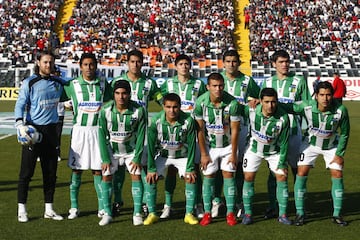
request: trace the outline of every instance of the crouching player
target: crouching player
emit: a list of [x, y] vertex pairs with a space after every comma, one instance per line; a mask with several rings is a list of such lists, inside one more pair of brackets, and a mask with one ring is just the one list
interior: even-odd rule
[[289, 127], [289, 121], [288, 114], [282, 109], [278, 107], [278, 101], [277, 92], [272, 88], [263, 88], [260, 94], [260, 104], [254, 109], [245, 107], [245, 115], [249, 118], [251, 135], [249, 145], [245, 153], [243, 161], [244, 182], [243, 189], [243, 201], [245, 210], [245, 214], [242, 220], [242, 224], [248, 225], [253, 223], [252, 212], [252, 201], [254, 194], [254, 183], [256, 174], [263, 159], [267, 160], [270, 170], [275, 174], [277, 182], [276, 193], [279, 209], [279, 214], [278, 221], [283, 224], [290, 225], [293, 223], [288, 218], [286, 214], [288, 199], [287, 166], [286, 158], [288, 149]]
[[[316, 159], [319, 155], [323, 155], [326, 166], [330, 170], [332, 185], [333, 215], [332, 222], [340, 226], [346, 226], [347, 222], [343, 220], [340, 214], [342, 209], [343, 193], [344, 189], [343, 180], [344, 155], [349, 137], [350, 127], [348, 112], [345, 106], [339, 103], [333, 99], [334, 90], [330, 82], [320, 82], [315, 92], [315, 100], [301, 102], [293, 104], [286, 104], [286, 106], [292, 106], [292, 110], [306, 118], [308, 124], [307, 137], [300, 148], [301, 152], [298, 164], [298, 171], [294, 187], [296, 211], [295, 225], [300, 226], [304, 224], [304, 202], [306, 190], [306, 183], [310, 169], [314, 167]], [[340, 129], [340, 134], [337, 133]]]
[[185, 178], [186, 212], [184, 222], [193, 225], [198, 223], [198, 220], [194, 217], [192, 213], [194, 205], [196, 193], [196, 179], [194, 159], [195, 157], [195, 143], [196, 137], [195, 122], [190, 115], [180, 110], [181, 106], [181, 99], [176, 93], [169, 93], [163, 97], [163, 110], [152, 118], [150, 126], [148, 129], [148, 170], [146, 179], [148, 183], [148, 194], [151, 194], [148, 198], [149, 215], [144, 221], [144, 225], [149, 225], [157, 222], [159, 218], [156, 214], [156, 196], [157, 192], [156, 187], [159, 176], [164, 176], [166, 167], [172, 165], [177, 169], [180, 176]]
[[[135, 226], [144, 224], [141, 213], [142, 207], [143, 186], [141, 180], [141, 159], [145, 135], [146, 118], [144, 110], [145, 109], [130, 99], [131, 89], [129, 82], [124, 80], [119, 80], [113, 85], [114, 93], [114, 100], [105, 105], [101, 111], [99, 121], [100, 126], [99, 131], [100, 147], [100, 151], [102, 159], [102, 170], [103, 174], [102, 181], [102, 195], [104, 207], [107, 216], [111, 216], [111, 198], [112, 176], [119, 166], [126, 166], [131, 175], [132, 183], [132, 194], [134, 203], [133, 222]], [[101, 226], [109, 224], [113, 218], [103, 218], [99, 223]]]

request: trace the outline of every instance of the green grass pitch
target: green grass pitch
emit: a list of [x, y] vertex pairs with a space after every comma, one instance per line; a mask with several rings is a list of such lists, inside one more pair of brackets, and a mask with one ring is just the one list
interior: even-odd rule
[[[346, 163], [344, 173], [345, 193], [343, 213], [350, 225], [346, 227], [340, 227], [331, 223], [332, 205], [330, 195], [331, 182], [329, 172], [325, 169], [322, 159], [317, 160], [316, 168], [311, 170], [308, 181], [308, 191], [306, 204], [307, 220], [306, 225], [299, 227], [281, 225], [275, 219], [265, 220], [261, 217], [267, 205], [266, 180], [268, 171], [264, 162], [257, 175], [255, 186], [255, 199], [254, 203], [255, 223], [249, 226], [239, 224], [232, 227], [227, 225], [224, 216], [224, 211], [220, 218], [216, 218], [213, 223], [205, 227], [199, 225], [193, 226], [187, 225], [183, 221], [185, 203], [184, 190], [184, 183], [178, 179], [174, 197], [175, 216], [171, 219], [159, 222], [150, 226], [143, 226], [133, 227], [132, 222], [132, 200], [130, 190], [130, 179], [127, 175], [123, 193], [125, 204], [121, 216], [114, 219], [113, 223], [102, 228], [98, 225], [96, 196], [90, 171], [84, 172], [79, 197], [81, 216], [74, 220], [53, 221], [43, 219], [44, 206], [43, 199], [41, 169], [38, 163], [31, 182], [27, 207], [30, 219], [29, 223], [17, 223], [17, 181], [20, 162], [20, 147], [14, 135], [0, 141], [0, 172], [0, 239], [88, 239], [109, 239], [214, 239], [333, 239], [358, 239], [360, 232], [360, 165], [358, 161], [360, 157], [359, 137], [360, 129], [360, 102], [344, 102], [349, 110], [351, 125], [351, 134], [345, 159]], [[59, 161], [57, 185], [54, 204], [55, 210], [66, 218], [70, 204], [69, 197], [69, 184], [71, 171], [67, 166], [67, 160]], [[290, 219], [294, 219], [295, 212], [294, 207], [292, 175], [290, 173], [289, 184], [289, 204], [288, 211]], [[158, 211], [160, 212], [164, 199], [164, 181], [160, 181], [158, 185]], [[63, 135], [62, 158], [66, 159], [69, 145], [69, 135]], [[13, 112], [13, 105], [2, 102], [0, 106], [0, 112]], [[152, 111], [160, 109], [153, 106]]]

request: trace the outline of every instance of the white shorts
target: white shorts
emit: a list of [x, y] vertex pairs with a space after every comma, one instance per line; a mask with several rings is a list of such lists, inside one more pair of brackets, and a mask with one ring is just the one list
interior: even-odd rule
[[228, 160], [232, 152], [232, 145], [230, 144], [229, 146], [222, 148], [214, 148], [209, 150], [209, 155], [211, 159], [211, 161], [207, 166], [206, 170], [202, 170], [203, 175], [210, 175], [216, 173], [219, 169], [219, 163], [220, 165], [220, 169], [224, 171], [231, 172], [236, 172], [236, 168], [234, 168], [231, 163], [229, 165]]
[[84, 127], [80, 126], [74, 126], [72, 130], [71, 139], [71, 144], [69, 152], [69, 156], [68, 165], [71, 168], [75, 170], [101, 170], [101, 165], [102, 165], [100, 153], [99, 140], [98, 126], [88, 126]]
[[300, 149], [302, 142], [302, 136], [300, 132], [296, 135], [291, 135], [289, 136], [288, 147], [287, 158], [288, 164], [292, 167], [290, 168], [295, 168], [297, 167], [297, 163], [300, 155]]
[[327, 150], [322, 150], [321, 148], [310, 145], [308, 142], [303, 142], [302, 146], [301, 147], [301, 152], [298, 163], [298, 166], [306, 165], [310, 166], [315, 167], [315, 162], [317, 158], [319, 155], [323, 155], [323, 156], [325, 163], [326, 168], [331, 169], [338, 170], [342, 171], [343, 168], [344, 167], [336, 163], [329, 163], [334, 160], [333, 159], [336, 154], [336, 148], [334, 148]]
[[168, 166], [172, 165], [178, 169], [179, 178], [180, 177], [184, 177], [186, 172], [187, 160], [189, 159], [185, 158], [178, 158], [174, 159], [172, 158], [168, 158], [160, 157], [160, 156], [155, 159], [156, 168], [157, 170], [157, 174], [160, 176], [165, 176], [165, 170], [166, 170]]
[[281, 175], [286, 175], [283, 169], [277, 169], [280, 157], [280, 154], [276, 154], [268, 156], [259, 156], [251, 151], [252, 150], [247, 150], [244, 156], [243, 163], [242, 168], [243, 166], [243, 172], [257, 172], [261, 163], [263, 159], [267, 161], [269, 166], [270, 170], [276, 174]]
[[[137, 175], [141, 175], [141, 170], [131, 171], [132, 166], [131, 163], [134, 158], [134, 155], [136, 154], [131, 153], [133, 154], [128, 154], [114, 155], [113, 157], [115, 161], [115, 165], [119, 166], [123, 166], [126, 165], [127, 169], [130, 174]], [[117, 170], [117, 167], [116, 168]]]

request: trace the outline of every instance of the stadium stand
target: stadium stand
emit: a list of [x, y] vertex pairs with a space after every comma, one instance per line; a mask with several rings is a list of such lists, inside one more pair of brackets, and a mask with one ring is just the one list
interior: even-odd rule
[[0, 78], [0, 84], [13, 84], [14, 81], [6, 80], [14, 74], [3, 75], [6, 71], [13, 72], [15, 68], [22, 68], [18, 76], [25, 77], [37, 51], [49, 47], [55, 49], [60, 61], [72, 63], [77, 61], [83, 51], [95, 52], [101, 60], [101, 64], [112, 66], [121, 66], [125, 64], [127, 51], [132, 48], [140, 48], [145, 56], [145, 65], [153, 68], [149, 72], [155, 77], [168, 77], [175, 74], [173, 61], [177, 54], [186, 53], [194, 59], [193, 74], [198, 77], [206, 77], [209, 73], [222, 69], [222, 51], [240, 46], [239, 42], [247, 38], [243, 35], [234, 42], [233, 32], [241, 31], [238, 26], [245, 28], [245, 15], [249, 22], [249, 28], [241, 32], [249, 34], [250, 50], [238, 49], [244, 57], [248, 51], [251, 57], [250, 65], [253, 77], [267, 77], [273, 73], [270, 62], [272, 52], [280, 48], [287, 49], [291, 55], [291, 67], [293, 71], [309, 76], [331, 76], [334, 70], [340, 71], [341, 75], [358, 77], [360, 73], [359, 45], [360, 35], [360, 11], [356, 0], [337, 1], [333, 0], [270, 1], [252, 0], [246, 5], [247, 1], [211, 0], [181, 0], [171, 1], [161, 0], [127, 1], [79, 0], [33, 1], [29, 0], [19, 1], [5, 0], [0, 3]]

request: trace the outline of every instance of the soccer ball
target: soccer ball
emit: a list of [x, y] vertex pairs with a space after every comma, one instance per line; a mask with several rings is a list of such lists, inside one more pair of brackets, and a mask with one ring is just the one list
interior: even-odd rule
[[38, 143], [40, 143], [42, 139], [42, 134], [39, 132], [37, 130], [34, 126], [30, 125], [25, 126], [27, 127], [27, 131], [26, 131], [28, 136], [30, 137], [29, 143], [26, 145], [32, 145]]

